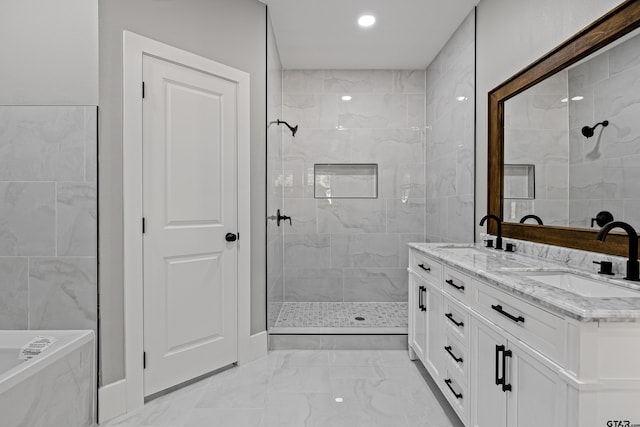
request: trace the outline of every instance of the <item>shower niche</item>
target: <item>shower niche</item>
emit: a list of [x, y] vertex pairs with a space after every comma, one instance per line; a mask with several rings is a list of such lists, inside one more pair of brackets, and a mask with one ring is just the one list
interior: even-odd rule
[[342, 199], [374, 199], [378, 197], [378, 164], [314, 164], [314, 197], [317, 199], [329, 199], [333, 198]]

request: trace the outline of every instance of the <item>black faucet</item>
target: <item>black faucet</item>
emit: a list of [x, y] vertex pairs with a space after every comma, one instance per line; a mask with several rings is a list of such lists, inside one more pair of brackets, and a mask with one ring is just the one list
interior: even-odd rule
[[627, 262], [627, 273], [624, 279], [632, 281], [640, 281], [640, 265], [638, 261], [638, 236], [636, 230], [630, 225], [621, 221], [614, 221], [606, 224], [603, 227], [599, 232], [597, 236], [597, 240], [604, 242], [609, 232], [615, 228], [622, 228], [628, 234], [629, 240], [629, 258]]
[[497, 225], [497, 233], [496, 244], [495, 249], [502, 249], [502, 223], [501, 219], [497, 216], [492, 214], [488, 214], [482, 218], [479, 224], [481, 226], [483, 226], [486, 220], [489, 219], [493, 219], [496, 221]]
[[529, 214], [522, 217], [519, 222], [521, 223], [525, 223], [528, 219], [534, 219], [539, 225], [543, 225], [543, 223], [540, 217], [536, 215], [532, 214]]

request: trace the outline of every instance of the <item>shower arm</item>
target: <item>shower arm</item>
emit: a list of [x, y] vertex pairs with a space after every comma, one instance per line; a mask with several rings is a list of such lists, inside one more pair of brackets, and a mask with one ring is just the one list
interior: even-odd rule
[[279, 119], [275, 120], [277, 121], [272, 121], [268, 124], [267, 128], [273, 124], [277, 124], [278, 126], [281, 124], [283, 124], [287, 126], [292, 133], [293, 138], [294, 137], [298, 130], [298, 125], [297, 125], [294, 127], [293, 127], [286, 122]]

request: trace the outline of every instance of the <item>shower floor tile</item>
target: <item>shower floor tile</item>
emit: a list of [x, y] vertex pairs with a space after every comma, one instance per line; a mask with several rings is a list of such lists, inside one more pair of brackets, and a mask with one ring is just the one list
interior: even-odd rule
[[382, 328], [386, 329], [401, 328], [405, 330], [408, 326], [408, 303], [404, 302], [284, 302], [274, 328]]

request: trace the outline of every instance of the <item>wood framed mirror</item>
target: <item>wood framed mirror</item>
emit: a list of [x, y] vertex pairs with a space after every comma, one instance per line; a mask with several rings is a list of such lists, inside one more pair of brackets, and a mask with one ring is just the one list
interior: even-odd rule
[[[488, 177], [488, 213], [496, 215], [504, 220], [505, 204], [504, 198], [505, 122], [505, 102], [595, 53], [601, 49], [625, 36], [640, 27], [640, 0], [630, 0], [623, 3], [576, 34], [572, 37], [494, 89], [489, 94]], [[628, 255], [628, 238], [626, 234], [611, 233], [604, 244], [596, 240], [598, 230], [569, 226], [527, 224], [503, 222], [503, 236], [523, 240], [596, 252], [624, 256]], [[489, 222], [489, 233], [496, 234], [498, 228], [494, 222]], [[634, 184], [640, 188], [640, 181]]]

